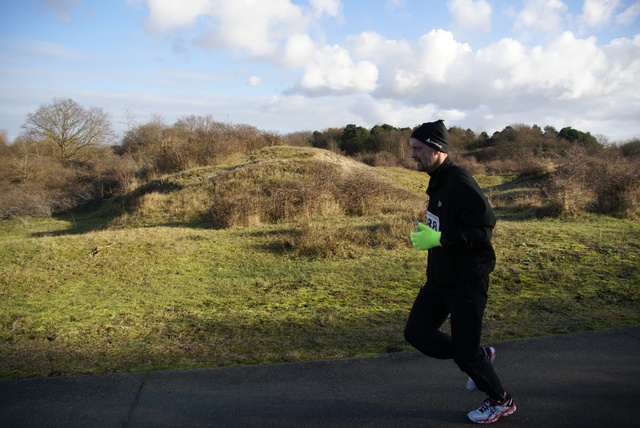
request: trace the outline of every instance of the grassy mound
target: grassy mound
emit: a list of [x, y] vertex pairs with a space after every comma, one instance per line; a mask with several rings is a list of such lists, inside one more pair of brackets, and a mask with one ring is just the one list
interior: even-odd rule
[[410, 189], [393, 175], [325, 150], [309, 148], [272, 147], [245, 158], [240, 163], [224, 167], [205, 167], [165, 176], [145, 184], [123, 197], [111, 202], [110, 210], [117, 215], [110, 225], [122, 227], [201, 222], [216, 228], [251, 226], [293, 221], [405, 213], [412, 218], [425, 208], [424, 195], [417, 189]]

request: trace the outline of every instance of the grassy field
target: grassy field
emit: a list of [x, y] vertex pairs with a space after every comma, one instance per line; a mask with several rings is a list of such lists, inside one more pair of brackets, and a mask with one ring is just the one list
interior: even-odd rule
[[[391, 250], [354, 247], [347, 257], [309, 258], [290, 253], [281, 245], [283, 237], [296, 232], [295, 224], [213, 231], [196, 225], [92, 231], [93, 219], [62, 217], [55, 219], [6, 220], [1, 223], [0, 278], [3, 307], [0, 317], [0, 377], [47, 376], [159, 369], [203, 367], [341, 357], [409, 350], [402, 337], [403, 325], [414, 296], [424, 280], [424, 255], [405, 245]], [[485, 340], [489, 341], [639, 324], [640, 274], [640, 226], [630, 221], [602, 217], [578, 221], [502, 221], [497, 228], [495, 240], [499, 263], [492, 282], [491, 295], [486, 314]], [[352, 227], [381, 220], [376, 218], [355, 220], [342, 226]]]
[[[425, 279], [425, 254], [411, 248], [407, 235], [412, 228], [410, 214], [386, 213], [389, 203], [380, 203], [381, 213], [318, 219], [298, 218], [290, 221], [217, 229], [202, 221], [168, 221], [169, 216], [152, 213], [184, 208], [170, 201], [187, 201], [189, 185], [204, 180], [183, 175], [162, 181], [163, 191], [152, 198], [138, 193], [138, 212], [130, 211], [114, 228], [112, 218], [86, 214], [0, 221], [0, 378], [10, 378], [222, 366], [356, 356], [410, 350], [403, 338], [403, 326], [414, 298]], [[492, 280], [483, 338], [490, 341], [640, 324], [640, 224], [631, 220], [596, 215], [573, 220], [523, 219], [505, 207], [496, 206], [499, 219], [494, 240], [499, 262]], [[423, 192], [422, 176], [402, 170], [384, 169], [387, 179]], [[478, 177], [482, 187], [491, 187], [497, 202], [500, 186], [514, 177]], [[292, 201], [297, 193], [269, 176], [268, 180]], [[204, 169], [205, 174], [220, 176], [219, 171]], [[162, 201], [156, 212], [149, 201]], [[235, 181], [243, 169], [233, 167]], [[317, 165], [303, 164], [307, 170], [318, 170]], [[332, 199], [336, 209], [342, 207], [340, 199]], [[236, 197], [225, 192], [228, 201]], [[202, 186], [195, 193], [204, 195]]]

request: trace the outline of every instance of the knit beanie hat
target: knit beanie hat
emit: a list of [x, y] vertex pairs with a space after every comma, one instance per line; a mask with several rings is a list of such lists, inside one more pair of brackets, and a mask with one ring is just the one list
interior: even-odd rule
[[448, 132], [444, 124], [443, 120], [437, 120], [439, 121], [424, 123], [412, 132], [411, 137], [416, 139], [436, 150], [446, 153], [448, 152]]

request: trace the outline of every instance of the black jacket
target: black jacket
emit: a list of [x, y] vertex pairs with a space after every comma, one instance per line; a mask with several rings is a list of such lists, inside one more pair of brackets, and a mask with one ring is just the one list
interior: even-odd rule
[[429, 282], [441, 288], [453, 288], [475, 278], [485, 276], [493, 271], [495, 264], [495, 253], [491, 244], [492, 234], [496, 219], [491, 206], [474, 179], [466, 170], [457, 166], [447, 157], [445, 161], [431, 176], [427, 191], [429, 201], [427, 211], [427, 225], [442, 232], [441, 239], [442, 246], [428, 250], [427, 278]]

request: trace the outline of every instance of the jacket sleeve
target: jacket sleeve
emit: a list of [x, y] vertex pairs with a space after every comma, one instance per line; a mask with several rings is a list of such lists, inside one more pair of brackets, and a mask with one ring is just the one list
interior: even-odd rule
[[457, 247], [464, 249], [484, 248], [491, 245], [492, 232], [496, 222], [496, 218], [488, 201], [473, 178], [467, 174], [460, 174], [453, 184], [456, 210], [455, 215], [455, 221], [453, 227], [443, 231], [441, 238], [441, 242], [444, 247]]

